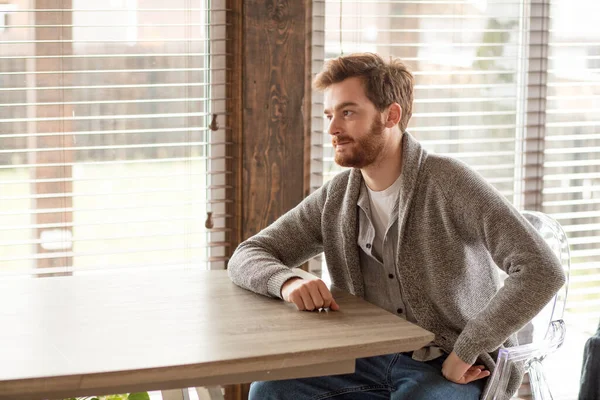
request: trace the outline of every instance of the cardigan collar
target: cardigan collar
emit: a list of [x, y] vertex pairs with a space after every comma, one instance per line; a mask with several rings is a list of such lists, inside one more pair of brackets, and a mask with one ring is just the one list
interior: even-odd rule
[[[358, 233], [357, 206], [363, 179], [360, 169], [354, 167], [350, 172], [347, 188], [342, 203], [343, 227], [342, 225], [344, 255], [352, 280], [354, 294], [364, 298], [364, 284], [360, 268], [360, 260], [357, 243]], [[412, 200], [418, 181], [418, 177], [427, 154], [418, 141], [406, 131], [402, 139], [402, 166], [401, 173], [402, 177], [400, 191], [398, 221], [398, 246], [401, 242]], [[401, 249], [398, 247], [398, 255]]]

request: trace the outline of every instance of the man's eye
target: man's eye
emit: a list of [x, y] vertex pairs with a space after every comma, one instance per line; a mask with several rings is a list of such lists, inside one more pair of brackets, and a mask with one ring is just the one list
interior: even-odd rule
[[326, 119], [330, 121], [331, 121], [332, 117], [332, 115], [326, 115]]
[[353, 112], [349, 110], [344, 110], [343, 113], [344, 116], [349, 116], [353, 114]]

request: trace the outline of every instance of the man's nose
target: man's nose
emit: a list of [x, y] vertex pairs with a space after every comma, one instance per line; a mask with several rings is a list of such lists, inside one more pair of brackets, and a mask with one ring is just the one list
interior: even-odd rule
[[329, 121], [328, 132], [329, 134], [333, 136], [338, 134], [342, 132], [341, 131], [340, 127], [335, 118], [333, 118]]

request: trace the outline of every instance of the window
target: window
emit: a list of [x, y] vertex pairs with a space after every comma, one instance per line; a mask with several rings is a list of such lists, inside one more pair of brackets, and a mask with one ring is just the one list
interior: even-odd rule
[[[555, 0], [551, 2], [550, 13], [545, 136], [545, 148], [543, 172], [543, 211], [555, 217], [565, 230], [569, 239], [572, 262], [572, 271], [565, 320], [568, 325], [565, 347], [557, 358], [563, 362], [562, 373], [567, 384], [565, 388], [555, 387], [564, 398], [572, 398], [579, 384], [580, 362], [584, 342], [595, 332], [600, 316], [600, 210], [600, 97], [600, 69], [598, 69], [600, 37], [596, 19], [591, 16], [600, 11], [600, 6], [597, 2], [580, 0], [576, 1]], [[556, 378], [562, 377], [557, 373]]]
[[[521, 38], [520, 4], [513, 2], [509, 3], [414, 1], [379, 2], [367, 1], [326, 1], [314, 6], [324, 8], [324, 20], [314, 22], [316, 33], [323, 35], [323, 44], [315, 44], [315, 53], [326, 59], [345, 53], [360, 51], [376, 52], [385, 57], [394, 56], [402, 58], [414, 73], [416, 81], [413, 115], [409, 128], [429, 150], [454, 155], [469, 163], [490, 180], [511, 200], [513, 195], [515, 140], [519, 102], [518, 82], [520, 78], [519, 45]], [[340, 169], [332, 162], [332, 148], [327, 134], [316, 144], [323, 147], [323, 179], [327, 180]], [[313, 113], [317, 131], [322, 131], [322, 109]], [[316, 187], [322, 182], [315, 180]]]
[[[368, 51], [402, 58], [414, 72], [416, 84], [413, 116], [408, 128], [430, 152], [449, 154], [466, 162], [485, 177], [518, 208], [542, 210], [558, 220], [569, 235], [573, 265], [565, 318], [568, 328], [566, 343], [558, 353], [547, 360], [550, 381], [556, 398], [573, 399], [577, 397], [584, 341], [596, 330], [600, 313], [600, 214], [598, 210], [600, 187], [600, 72], [598, 68], [600, 36], [594, 16], [600, 11], [598, 3], [591, 0], [534, 0], [529, 2], [508, 0], [355, 0], [322, 0], [313, 2], [313, 77], [326, 59], [358, 51]], [[311, 186], [313, 190], [341, 170], [333, 161], [329, 135], [325, 133], [321, 94], [313, 93]], [[319, 261], [310, 265], [315, 272], [322, 269]]]
[[202, 268], [224, 268], [227, 253], [229, 172], [227, 168], [226, 89], [226, 15], [224, 1], [90, 0], [42, 1], [19, 0], [0, 10], [5, 16], [0, 35], [0, 256], [0, 274], [41, 274], [142, 266], [189, 265]]

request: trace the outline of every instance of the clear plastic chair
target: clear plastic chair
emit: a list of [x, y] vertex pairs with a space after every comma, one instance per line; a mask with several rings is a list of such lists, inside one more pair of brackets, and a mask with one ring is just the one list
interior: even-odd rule
[[501, 349], [496, 362], [496, 368], [490, 377], [486, 392], [482, 395], [482, 400], [503, 400], [512, 365], [516, 363], [524, 363], [525, 368], [529, 375], [532, 396], [533, 400], [548, 400], [553, 399], [546, 381], [541, 362], [550, 354], [556, 351], [563, 343], [566, 331], [563, 316], [567, 295], [570, 267], [570, 253], [567, 238], [561, 226], [554, 219], [540, 212], [524, 211], [523, 215], [547, 242], [561, 262], [567, 278], [566, 283], [554, 297], [535, 318], [518, 333], [519, 346]]

